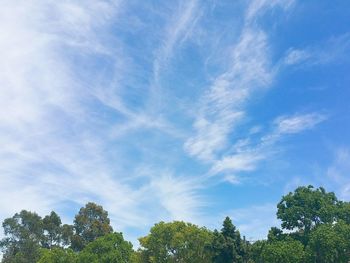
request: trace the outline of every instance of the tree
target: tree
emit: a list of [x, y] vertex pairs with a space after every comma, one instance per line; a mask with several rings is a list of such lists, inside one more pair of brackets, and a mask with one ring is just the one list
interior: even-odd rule
[[8, 262], [35, 263], [39, 256], [40, 245], [43, 239], [43, 223], [41, 217], [36, 214], [26, 210], [22, 210], [20, 213], [16, 213], [13, 217], [5, 219], [3, 223], [5, 238], [1, 240], [0, 245], [3, 252], [3, 258], [2, 262]]
[[52, 250], [46, 249], [42, 249], [41, 251], [41, 255], [39, 261], [36, 263], [76, 263], [77, 261], [77, 254], [74, 253], [73, 250], [69, 249], [57, 248], [53, 248]]
[[44, 240], [44, 242], [43, 246], [50, 249], [55, 246], [59, 246], [61, 245], [62, 237], [62, 228], [61, 224], [62, 224], [60, 217], [53, 211], [49, 215], [45, 216], [43, 220]]
[[81, 208], [79, 212], [75, 217], [73, 228], [74, 228], [74, 233], [71, 238], [72, 248], [76, 251], [81, 251], [88, 243], [93, 241], [100, 237], [113, 232], [113, 230], [110, 224], [110, 220], [108, 217], [108, 212], [104, 210], [102, 206], [90, 202], [86, 204], [86, 206]]
[[318, 227], [312, 232], [310, 236], [310, 240], [308, 245], [307, 250], [309, 256], [310, 262], [323, 263], [346, 263], [350, 261], [350, 225], [349, 225], [342, 221], [335, 224], [325, 224]]
[[304, 247], [302, 243], [298, 241], [290, 239], [288, 239], [281, 241], [275, 241], [270, 243], [266, 243], [263, 248], [261, 254], [262, 262], [267, 263], [303, 263], [305, 258]]
[[74, 227], [72, 225], [64, 224], [61, 228], [61, 240], [62, 246], [66, 247], [71, 246], [72, 242], [72, 240], [74, 232]]
[[269, 242], [280, 241], [284, 240], [286, 238], [286, 234], [284, 234], [282, 230], [276, 227], [271, 227], [271, 228], [268, 233], [268, 237], [267, 238]]
[[339, 201], [338, 205], [337, 216], [339, 220], [342, 220], [348, 224], [350, 224], [350, 202], [347, 202]]
[[282, 222], [282, 228], [290, 230], [294, 230], [297, 229], [303, 238], [303, 243], [306, 244], [308, 236], [313, 228], [321, 224], [334, 222], [337, 218], [338, 200], [333, 192], [327, 193], [324, 188], [320, 187], [321, 188], [314, 189], [312, 185], [307, 187], [298, 187], [294, 192], [282, 197], [282, 199], [277, 206], [278, 209], [277, 216]]
[[201, 228], [192, 224], [179, 221], [175, 221], [170, 223], [161, 222], [152, 227], [149, 235], [139, 239], [141, 246], [141, 258], [142, 262], [159, 263], [185, 262], [198, 263], [202, 263], [211, 262], [211, 256], [209, 247], [212, 241], [212, 233], [205, 228]]
[[121, 233], [111, 233], [97, 239], [88, 244], [79, 254], [78, 263], [130, 263], [133, 253], [132, 244], [124, 240]]
[[267, 243], [267, 241], [265, 240], [258, 240], [253, 243], [250, 248], [249, 260], [251, 260], [247, 262], [262, 263], [263, 263], [262, 254], [262, 252], [264, 248]]
[[244, 262], [245, 258], [245, 254], [244, 243], [242, 240], [239, 232], [233, 224], [230, 218], [226, 217], [223, 223], [223, 227], [220, 232], [214, 230], [214, 235], [212, 244], [213, 258], [214, 263], [240, 262]]

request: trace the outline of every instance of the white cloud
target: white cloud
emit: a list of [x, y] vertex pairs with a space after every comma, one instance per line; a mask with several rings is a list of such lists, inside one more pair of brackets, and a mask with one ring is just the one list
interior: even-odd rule
[[254, 142], [247, 137], [246, 139], [238, 141], [222, 158], [214, 162], [210, 171], [209, 174], [214, 175], [222, 173], [234, 173], [236, 182], [240, 179], [239, 174], [243, 172], [249, 172], [257, 170], [260, 163], [267, 160], [275, 155], [276, 149], [285, 136], [292, 134], [296, 134], [313, 128], [327, 118], [326, 116], [319, 113], [309, 113], [307, 114], [302, 114], [290, 116], [282, 116], [277, 118], [274, 122], [274, 126], [270, 132], [263, 134]]
[[181, 1], [180, 6], [177, 11], [171, 18], [170, 23], [166, 26], [165, 31], [165, 37], [162, 39], [160, 47], [156, 54], [153, 64], [153, 81], [151, 84], [151, 93], [150, 108], [161, 107], [162, 88], [161, 79], [162, 72], [167, 68], [170, 60], [173, 56], [174, 51], [178, 48], [189, 38], [197, 23], [200, 17], [199, 6], [198, 0], [191, 0], [189, 1]]
[[244, 115], [244, 107], [249, 97], [259, 88], [268, 86], [271, 82], [272, 78], [272, 73], [269, 67], [268, 53], [268, 46], [265, 34], [260, 31], [247, 29], [243, 31], [237, 44], [231, 51], [231, 65], [228, 70], [216, 78], [214, 82], [200, 102], [199, 109], [196, 119], [194, 123], [195, 134], [187, 140], [184, 147], [188, 153], [203, 160], [212, 160], [216, 158], [215, 154], [227, 145], [227, 137], [238, 124]]
[[216, 162], [213, 166], [211, 170], [212, 173], [215, 174], [225, 171], [239, 172], [246, 171], [252, 171], [256, 169], [256, 166], [259, 161], [265, 158], [266, 157], [262, 156], [260, 152], [253, 154], [255, 153], [249, 152], [243, 152], [245, 153], [240, 153], [230, 156], [226, 156], [222, 159]]
[[[314, 114], [298, 115], [290, 117], [282, 117], [275, 121], [277, 127], [273, 131], [261, 136], [259, 140], [252, 144], [249, 140], [249, 136], [256, 136], [261, 129], [256, 126], [252, 128], [247, 138], [241, 141], [244, 145], [236, 145], [230, 149], [230, 141], [229, 137], [239, 126], [246, 115], [246, 109], [251, 98], [258, 92], [270, 87], [277, 72], [270, 59], [270, 45], [266, 34], [258, 26], [251, 22], [256, 18], [272, 8], [281, 7], [285, 10], [292, 6], [294, 1], [268, 1], [258, 0], [250, 3], [246, 15], [246, 23], [236, 44], [232, 47], [226, 60], [230, 60], [228, 69], [216, 78], [200, 101], [193, 126], [194, 134], [184, 143], [184, 148], [190, 155], [213, 164], [209, 174], [213, 174], [229, 172], [234, 172], [235, 180], [237, 180], [237, 173], [242, 172], [254, 171], [259, 163], [273, 154], [273, 147], [283, 134], [298, 133], [306, 129], [310, 129], [326, 118], [320, 114]], [[290, 54], [290, 59], [295, 61], [300, 54]]]
[[286, 10], [291, 7], [294, 3], [296, 1], [292, 0], [253, 0], [255, 1], [251, 1], [247, 10], [245, 18], [247, 22], [251, 22], [258, 17], [263, 14], [268, 10], [278, 6]]
[[202, 199], [198, 195], [196, 190], [200, 189], [202, 186], [201, 180], [187, 177], [175, 177], [168, 173], [166, 173], [159, 177], [152, 179], [150, 186], [150, 190], [157, 195], [159, 201], [166, 212], [162, 220], [181, 220], [198, 223], [200, 219], [200, 213], [199, 208], [205, 206]]
[[310, 57], [310, 55], [307, 51], [303, 50], [302, 50], [293, 49], [289, 50], [284, 60], [284, 63], [288, 65], [292, 65], [300, 63], [306, 60]]
[[[137, 127], [148, 125], [159, 129], [170, 130], [165, 122], [155, 121], [144, 113], [139, 115], [125, 106], [117, 95], [120, 88], [120, 78], [115, 74], [122, 74], [128, 67], [128, 62], [117, 46], [118, 42], [110, 41], [109, 26], [116, 21], [120, 8], [119, 1], [23, 1], [19, 4], [15, 1], [4, 1], [0, 11], [0, 51], [2, 59], [0, 63], [0, 102], [2, 109], [0, 116], [0, 179], [1, 209], [0, 218], [7, 217], [22, 209], [34, 210], [43, 215], [53, 209], [59, 209], [66, 201], [81, 205], [91, 200], [101, 203], [109, 210], [113, 223], [121, 230], [128, 226], [139, 227], [148, 222], [139, 215], [147, 213], [139, 209], [141, 190], [131, 186], [124, 181], [121, 165], [115, 165], [119, 152], [109, 150], [108, 145], [113, 143], [113, 127], [126, 128], [119, 123], [111, 123], [111, 119], [104, 119], [106, 112], [111, 109], [122, 114], [126, 119], [137, 120]], [[112, 62], [112, 75], [102, 81], [99, 70], [90, 71], [89, 66], [94, 66], [96, 58], [101, 59], [107, 58]], [[94, 106], [102, 103], [102, 113]], [[110, 78], [113, 85], [103, 85]], [[102, 85], [106, 89], [101, 91]]]
[[216, 154], [227, 146], [227, 137], [238, 125], [245, 115], [245, 109], [247, 102], [257, 90], [268, 87], [272, 84], [275, 73], [269, 56], [270, 48], [266, 34], [257, 27], [249, 22], [254, 18], [265, 13], [268, 10], [280, 6], [286, 9], [292, 5], [293, 1], [273, 1], [257, 0], [250, 3], [245, 15], [246, 23], [236, 44], [231, 49], [226, 59], [229, 65], [226, 71], [220, 75], [214, 80], [212, 85], [200, 101], [196, 118], [193, 126], [196, 133], [186, 141], [184, 147], [189, 154], [197, 157], [202, 160], [211, 161], [216, 160]]
[[290, 116], [283, 116], [276, 119], [275, 124], [277, 128], [276, 129], [276, 133], [281, 134], [289, 134], [298, 133], [302, 131], [310, 129], [322, 122], [327, 118], [325, 115], [317, 113], [308, 113], [310, 114], [305, 114]]
[[292, 48], [288, 50], [284, 59], [284, 64], [288, 66], [311, 67], [309, 66], [325, 65], [331, 63], [344, 63], [348, 62], [344, 60], [345, 54], [349, 53], [350, 47], [350, 33], [346, 33], [327, 39], [327, 40], [314, 45], [308, 46], [301, 48]]

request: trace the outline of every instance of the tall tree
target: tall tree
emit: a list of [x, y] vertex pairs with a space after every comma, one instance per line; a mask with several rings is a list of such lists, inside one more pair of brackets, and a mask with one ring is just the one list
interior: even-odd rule
[[338, 200], [333, 192], [327, 193], [324, 188], [320, 187], [321, 188], [314, 189], [312, 185], [307, 187], [298, 187], [294, 192], [282, 197], [282, 199], [277, 206], [278, 209], [277, 216], [282, 222], [282, 228], [290, 230], [298, 230], [301, 234], [303, 238], [303, 243], [307, 244], [307, 239], [312, 229], [317, 226], [324, 223], [333, 223], [337, 218]]
[[44, 241], [44, 242], [43, 246], [50, 249], [54, 247], [55, 246], [57, 247], [61, 245], [62, 237], [62, 224], [61, 219], [53, 210], [51, 213], [43, 218]]
[[175, 222], [167, 223], [161, 222], [152, 227], [149, 235], [139, 239], [141, 246], [141, 260], [145, 263], [173, 263], [177, 262], [206, 263], [211, 262], [211, 256], [209, 247], [212, 240], [212, 233], [205, 228], [201, 228], [192, 224], [179, 221], [173, 221]]
[[244, 245], [239, 232], [233, 224], [230, 218], [226, 217], [223, 223], [223, 227], [220, 232], [214, 230], [214, 236], [212, 244], [213, 258], [213, 263], [219, 263], [244, 262], [245, 258], [245, 252]]
[[86, 206], [81, 208], [79, 212], [75, 217], [73, 228], [74, 228], [74, 233], [71, 238], [72, 247], [75, 251], [79, 251], [83, 249], [88, 243], [93, 241], [100, 237], [113, 232], [113, 230], [110, 224], [110, 220], [108, 217], [108, 212], [104, 210], [102, 206], [90, 202], [85, 205]]
[[61, 242], [63, 247], [67, 247], [71, 246], [72, 242], [72, 240], [74, 233], [74, 228], [73, 226], [68, 224], [63, 224], [61, 228]]
[[43, 239], [43, 223], [41, 217], [35, 213], [26, 210], [22, 210], [20, 213], [16, 213], [13, 217], [5, 219], [2, 225], [4, 229], [5, 238], [1, 240], [0, 245], [3, 252], [3, 258], [2, 262], [10, 262], [33, 263], [38, 259], [39, 253], [40, 245]]

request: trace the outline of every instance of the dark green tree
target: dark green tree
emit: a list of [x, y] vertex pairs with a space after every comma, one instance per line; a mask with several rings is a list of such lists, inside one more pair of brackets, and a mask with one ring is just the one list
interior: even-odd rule
[[248, 262], [251, 263], [263, 263], [262, 254], [262, 252], [264, 248], [267, 243], [267, 241], [265, 240], [259, 240], [257, 241], [256, 241], [252, 244], [251, 245], [249, 253], [249, 258]]
[[273, 227], [269, 230], [267, 238], [269, 242], [280, 241], [284, 240], [286, 238], [286, 234], [284, 234], [282, 230], [276, 227]]
[[43, 247], [49, 248], [50, 249], [56, 246], [57, 247], [61, 245], [62, 239], [62, 224], [61, 219], [53, 210], [51, 213], [43, 218], [43, 224], [44, 236]]
[[338, 205], [337, 214], [338, 220], [342, 220], [348, 224], [350, 224], [350, 202], [339, 201]]
[[211, 248], [213, 252], [213, 263], [227, 263], [236, 262], [240, 263], [245, 261], [245, 256], [246, 252], [244, 248], [244, 243], [242, 240], [239, 232], [233, 224], [230, 218], [226, 217], [223, 223], [223, 227], [220, 232], [214, 230], [214, 235], [212, 244]]
[[61, 228], [61, 242], [63, 247], [70, 247], [72, 243], [72, 239], [74, 234], [74, 228], [73, 226], [68, 224], [63, 224]]
[[7, 263], [11, 262], [32, 263], [36, 262], [39, 256], [40, 245], [43, 239], [43, 223], [41, 217], [35, 213], [26, 210], [22, 210], [20, 213], [16, 213], [13, 217], [5, 219], [2, 225], [4, 229], [5, 238], [1, 240], [0, 245], [3, 252], [3, 258], [2, 262]]
[[74, 251], [80, 251], [89, 243], [97, 239], [97, 238], [113, 232], [113, 230], [110, 224], [110, 220], [108, 217], [108, 212], [104, 210], [102, 206], [90, 202], [80, 209], [79, 213], [75, 216], [74, 225], [73, 224], [74, 233], [71, 237], [71, 245]]

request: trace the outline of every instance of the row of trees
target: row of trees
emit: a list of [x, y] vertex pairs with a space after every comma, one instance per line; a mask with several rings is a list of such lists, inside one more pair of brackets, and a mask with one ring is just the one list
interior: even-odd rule
[[178, 221], [166, 223], [161, 222], [153, 226], [148, 235], [139, 239], [140, 249], [134, 250], [131, 243], [123, 239], [122, 233], [114, 232], [106, 211], [100, 206], [90, 202], [78, 212], [72, 225], [62, 224], [60, 217], [54, 212], [42, 218], [35, 213], [24, 210], [10, 218], [5, 219], [3, 223], [5, 238], [0, 241], [0, 246], [3, 252], [2, 263], [165, 263], [282, 263], [345, 263], [350, 261], [350, 203], [338, 200], [333, 192], [327, 192], [322, 188], [315, 188], [309, 186], [299, 188], [283, 197], [277, 206], [278, 210], [277, 217], [282, 221], [281, 228], [272, 227], [268, 234], [267, 239], [254, 242], [249, 242], [241, 236], [229, 217], [225, 219], [221, 230], [212, 230], [189, 223]]

